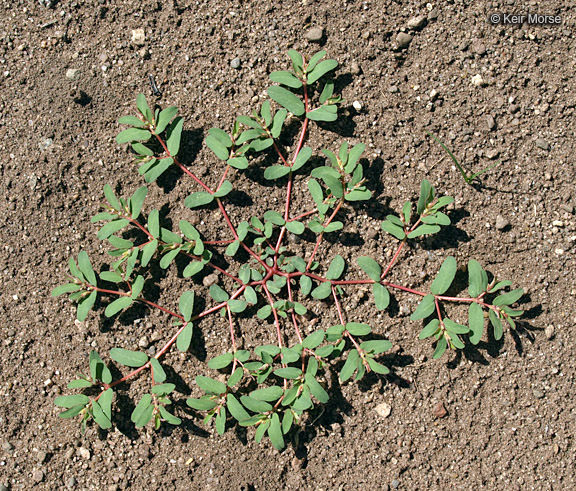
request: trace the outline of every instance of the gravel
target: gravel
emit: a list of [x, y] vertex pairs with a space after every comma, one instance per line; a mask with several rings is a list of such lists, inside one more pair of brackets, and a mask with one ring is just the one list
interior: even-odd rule
[[396, 41], [400, 49], [404, 49], [408, 48], [413, 39], [413, 36], [409, 34], [402, 32], [400, 32], [396, 37]]

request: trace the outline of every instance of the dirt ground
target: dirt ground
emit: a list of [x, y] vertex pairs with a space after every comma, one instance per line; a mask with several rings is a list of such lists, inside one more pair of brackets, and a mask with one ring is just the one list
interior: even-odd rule
[[[2, 1], [0, 21], [0, 145], [1, 205], [0, 384], [0, 489], [402, 489], [574, 489], [576, 410], [574, 391], [576, 319], [575, 207], [575, 17], [571, 2], [551, 1], [344, 2], [182, 1]], [[395, 310], [382, 314], [372, 310], [372, 302], [350, 293], [359, 317], [376, 319], [376, 329], [397, 345], [386, 359], [394, 374], [333, 388], [332, 401], [301, 430], [298, 442], [279, 454], [268, 441], [260, 446], [244, 433], [229, 431], [221, 437], [179, 405], [182, 428], [137, 431], [119, 416], [108, 433], [90, 427], [83, 437], [75, 420], [60, 420], [53, 402], [76, 372], [85, 369], [91, 348], [105, 355], [113, 345], [135, 349], [142, 337], [167, 339], [172, 331], [166, 317], [146, 310], [123, 314], [112, 323], [99, 308], [83, 323], [75, 323], [75, 307], [64, 298], [50, 298], [50, 289], [61, 283], [68, 258], [85, 249], [98, 265], [106, 252], [89, 220], [98, 210], [105, 182], [127, 195], [142, 184], [126, 150], [115, 143], [118, 116], [132, 113], [136, 94], [142, 92], [162, 106], [178, 105], [186, 121], [186, 161], [208, 180], [216, 176], [214, 156], [201, 144], [207, 129], [214, 126], [229, 129], [237, 114], [247, 114], [262, 102], [270, 70], [285, 69], [289, 47], [311, 55], [321, 47], [341, 63], [337, 75], [344, 99], [345, 123], [316, 134], [309, 145], [336, 147], [342, 139], [367, 143], [364, 163], [379, 206], [357, 207], [350, 223], [353, 247], [342, 245], [337, 238], [323, 249], [326, 258], [338, 252], [351, 259], [364, 254], [383, 259], [394, 244], [378, 227], [384, 211], [416, 197], [420, 180], [427, 177], [441, 193], [454, 196], [453, 225], [443, 236], [408, 250], [394, 277], [416, 287], [429, 285], [443, 257], [453, 254], [461, 265], [474, 257], [497, 276], [527, 290], [521, 302], [525, 315], [517, 333], [506, 332], [500, 343], [487, 336], [477, 347], [433, 361], [431, 343], [416, 340], [421, 326], [407, 318], [417, 299], [397, 294]], [[193, 377], [205, 372], [205, 359], [226, 348], [226, 326], [215, 319], [198, 324], [197, 348], [186, 354], [172, 353], [165, 359], [170, 371], [178, 376], [182, 398], [198, 394]], [[146, 206], [164, 207], [174, 222], [191, 214], [182, 200], [197, 188], [175, 171], [151, 186]], [[439, 147], [424, 131], [436, 133], [473, 172], [499, 160], [503, 163], [483, 176], [481, 185], [467, 186]], [[559, 15], [561, 24], [492, 23], [487, 20], [492, 13]], [[268, 205], [284, 200], [282, 188], [258, 187], [240, 173], [234, 184], [253, 196], [256, 188]], [[175, 302], [183, 288], [174, 271], [159, 280], [163, 303]], [[141, 387], [137, 381], [119, 391], [115, 405], [127, 405]], [[209, 211], [202, 230], [218, 228], [221, 218]], [[154, 99], [147, 74], [153, 74], [163, 94]], [[319, 43], [305, 37], [314, 26], [324, 30]], [[381, 403], [392, 408], [387, 418], [375, 411]], [[326, 313], [320, 325], [328, 327], [332, 318]], [[252, 334], [260, 328], [255, 322], [245, 329]], [[439, 403], [448, 413], [438, 418]], [[132, 34], [143, 28], [144, 39]], [[241, 207], [231, 213], [238, 220]]]

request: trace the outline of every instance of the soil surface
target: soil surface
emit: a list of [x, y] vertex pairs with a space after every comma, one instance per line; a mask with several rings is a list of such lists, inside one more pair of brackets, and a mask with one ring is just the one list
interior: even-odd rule
[[[262, 2], [109, 1], [3, 0], [0, 21], [0, 102], [1, 248], [0, 489], [447, 489], [575, 489], [575, 435], [576, 425], [574, 340], [576, 336], [575, 189], [575, 13], [570, 2], [471, 1], [427, 2]], [[315, 411], [285, 451], [278, 453], [268, 441], [256, 445], [250, 432], [229, 431], [221, 438], [181, 403], [175, 411], [185, 420], [180, 428], [137, 430], [119, 414], [118, 406], [130, 412], [135, 398], [146, 388], [145, 376], [119, 390], [114, 405], [115, 427], [104, 433], [91, 425], [82, 437], [77, 420], [60, 420], [53, 402], [76, 372], [86, 370], [89, 350], [96, 349], [105, 357], [111, 347], [155, 349], [174, 332], [166, 315], [138, 308], [110, 320], [103, 316], [105, 298], [83, 324], [75, 321], [75, 307], [65, 297], [50, 298], [50, 290], [63, 281], [68, 258], [85, 249], [98, 267], [104, 262], [107, 245], [98, 240], [90, 218], [98, 212], [105, 182], [126, 196], [142, 184], [127, 150], [115, 144], [118, 117], [132, 113], [138, 91], [162, 106], [177, 105], [185, 119], [185, 162], [211, 184], [221, 175], [215, 157], [201, 144], [208, 128], [229, 128], [238, 114], [248, 114], [264, 100], [270, 70], [286, 69], [290, 47], [309, 55], [324, 47], [340, 63], [336, 82], [345, 100], [341, 123], [313, 128], [308, 146], [336, 148], [342, 140], [367, 143], [363, 162], [375, 200], [346, 209], [346, 233], [325, 242], [319, 256], [327, 262], [336, 252], [349, 259], [368, 254], [384, 263], [395, 243], [378, 227], [384, 216], [408, 199], [416, 199], [421, 179], [429, 179], [441, 193], [457, 198], [450, 212], [454, 224], [432, 240], [421, 241], [404, 253], [392, 278], [417, 288], [428, 288], [444, 256], [454, 255], [462, 266], [471, 258], [527, 292], [520, 304], [526, 312], [517, 332], [507, 332], [499, 343], [487, 335], [478, 346], [432, 361], [432, 343], [416, 339], [422, 325], [407, 318], [418, 298], [397, 293], [390, 312], [377, 312], [369, 295], [351, 289], [346, 300], [349, 320], [371, 319], [375, 330], [396, 346], [384, 359], [394, 376], [374, 377], [340, 387], [332, 380], [330, 404]], [[182, 397], [200, 394], [193, 378], [206, 372], [205, 360], [229, 348], [226, 323], [215, 317], [198, 324], [191, 353], [170, 352], [165, 361]], [[260, 168], [232, 176], [239, 197], [230, 207], [234, 221], [283, 203], [284, 189], [262, 181]], [[160, 208], [172, 223], [195, 216], [182, 202], [197, 187], [181, 173], [171, 171], [150, 187], [145, 209]], [[466, 185], [440, 146], [426, 135], [426, 130], [438, 135], [473, 173], [501, 160], [476, 186]], [[174, 266], [157, 278], [158, 302], [173, 307], [186, 284]], [[493, 13], [526, 15], [532, 13], [561, 16], [561, 24], [489, 23]], [[246, 346], [274, 335], [268, 324], [255, 322], [242, 325]], [[198, 212], [201, 232], [210, 235], [222, 226], [217, 210]], [[331, 308], [322, 303], [314, 308], [324, 329], [336, 320]], [[154, 98], [148, 80], [151, 73], [163, 94]], [[320, 41], [309, 40], [312, 27], [323, 30]], [[305, 191], [295, 193], [296, 203], [306, 204]]]

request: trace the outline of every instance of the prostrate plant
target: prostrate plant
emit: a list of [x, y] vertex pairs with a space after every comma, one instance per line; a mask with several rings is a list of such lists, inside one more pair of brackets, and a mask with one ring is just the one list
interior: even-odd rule
[[[328, 76], [338, 65], [321, 51], [307, 60], [291, 49], [292, 71], [271, 72], [270, 100], [250, 116], [239, 116], [229, 133], [212, 127], [204, 142], [223, 163], [221, 178], [207, 183], [178, 160], [183, 124], [175, 107], [151, 110], [142, 94], [137, 97], [138, 117], [124, 116], [119, 123], [132, 126], [118, 134], [117, 143], [130, 143], [141, 175], [150, 184], [171, 166], [179, 167], [197, 189], [184, 200], [188, 208], [218, 207], [230, 239], [208, 240], [189, 222], [181, 219], [178, 231], [164, 229], [157, 209], [142, 213], [147, 187], [138, 188], [129, 199], [118, 198], [108, 184], [103, 188], [108, 204], [92, 220], [105, 222], [97, 236], [113, 246], [109, 253], [114, 259], [108, 270], [96, 275], [85, 251], [69, 262], [70, 282], [55, 289], [53, 295], [67, 293], [78, 304], [77, 318], [84, 321], [99, 295], [113, 298], [104, 311], [108, 318], [138, 302], [160, 310], [175, 320], [173, 334], [152, 357], [141, 351], [112, 348], [109, 358], [133, 370], [116, 380], [96, 350], [89, 355], [89, 375], [81, 374], [68, 387], [86, 390], [86, 394], [57, 397], [54, 403], [66, 409], [60, 417], [81, 416], [83, 429], [91, 418], [103, 429], [111, 427], [113, 388], [143, 372], [150, 373], [150, 390], [138, 402], [130, 418], [138, 428], [152, 421], [157, 429], [163, 421], [177, 426], [182, 420], [168, 410], [175, 387], [168, 379], [160, 360], [174, 346], [185, 353], [190, 347], [194, 323], [212, 314], [221, 313], [229, 332], [230, 350], [209, 360], [208, 368], [226, 373], [226, 383], [204, 374], [195, 378], [204, 395], [186, 400], [192, 409], [206, 413], [205, 423], [213, 419], [220, 435], [230, 425], [253, 426], [257, 442], [267, 435], [276, 449], [283, 449], [289, 429], [301, 422], [304, 413], [330, 400], [324, 377], [345, 357], [339, 373], [340, 382], [362, 378], [366, 372], [389, 373], [380, 356], [393, 346], [367, 323], [350, 322], [346, 315], [344, 289], [370, 284], [377, 309], [387, 310], [392, 289], [423, 297], [410, 319], [415, 321], [428, 319], [419, 338], [434, 338], [436, 359], [447, 349], [464, 349], [464, 339], [476, 345], [483, 334], [485, 309], [493, 327], [494, 339], [501, 339], [504, 321], [514, 328], [513, 318], [523, 313], [509, 307], [523, 295], [520, 289], [493, 296], [511, 282], [490, 280], [478, 261], [468, 261], [469, 297], [447, 296], [458, 269], [454, 257], [446, 258], [427, 292], [390, 282], [389, 275], [407, 242], [438, 232], [451, 221], [442, 210], [454, 200], [449, 197], [437, 198], [434, 187], [424, 179], [416, 207], [407, 201], [398, 215], [388, 215], [381, 228], [398, 241], [395, 254], [383, 268], [373, 257], [357, 257], [356, 262], [368, 277], [345, 279], [348, 267], [343, 257], [321, 258], [323, 236], [343, 229], [344, 223], [335, 219], [351, 203], [371, 199], [359, 161], [365, 145], [342, 143], [337, 152], [324, 148], [325, 164], [311, 168], [312, 149], [304, 145], [310, 121], [330, 122], [336, 120], [340, 97], [333, 94], [334, 86]], [[264, 177], [286, 188], [284, 206], [234, 224], [227, 211], [227, 198], [235, 186], [228, 180], [232, 169], [242, 170], [262, 163], [257, 156], [266, 150], [276, 153], [279, 164], [266, 167]], [[177, 306], [160, 306], [146, 298], [146, 282], [152, 261], [167, 269], [178, 255], [189, 261], [181, 275], [191, 279]], [[259, 346], [250, 351], [238, 348], [235, 325], [249, 316], [249, 306], [256, 306], [258, 318], [272, 325], [276, 344]], [[303, 335], [309, 305], [322, 300], [331, 301], [338, 319], [338, 324]], [[213, 301], [204, 311], [196, 310], [194, 301], [200, 272], [217, 272], [223, 283], [210, 285], [208, 292]], [[315, 236], [314, 247], [303, 257], [291, 251], [287, 234]], [[306, 185], [315, 206], [311, 209], [293, 211], [293, 186]], [[446, 315], [444, 305], [450, 302], [468, 304], [468, 325], [457, 323]], [[283, 136], [284, 123], [289, 119], [301, 127], [294, 143]], [[226, 260], [215, 260], [223, 248]], [[294, 149], [290, 157], [285, 154], [289, 143]], [[130, 239], [118, 235], [128, 229], [130, 233]]]

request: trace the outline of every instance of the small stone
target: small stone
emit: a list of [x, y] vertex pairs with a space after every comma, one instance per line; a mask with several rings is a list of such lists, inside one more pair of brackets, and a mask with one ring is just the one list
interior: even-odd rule
[[84, 459], [88, 460], [91, 458], [91, 454], [89, 450], [84, 447], [79, 447], [81, 448], [78, 448], [78, 455]]
[[419, 17], [414, 17], [408, 20], [407, 25], [408, 28], [414, 30], [418, 30], [422, 28], [426, 25], [427, 21], [426, 17], [422, 16], [417, 16]]
[[39, 483], [43, 481], [44, 479], [44, 473], [42, 470], [38, 469], [34, 471], [32, 475], [33, 480], [35, 483]]
[[481, 56], [485, 54], [486, 53], [486, 49], [485, 45], [478, 41], [477, 41], [472, 44], [472, 51], [477, 54]]
[[47, 459], [48, 456], [46, 452], [44, 451], [39, 451], [36, 456], [36, 460], [40, 463], [44, 463]]
[[573, 206], [569, 204], [564, 203], [560, 205], [560, 208], [564, 211], [570, 214], [573, 214], [574, 212], [574, 208]]
[[401, 482], [397, 479], [395, 479], [391, 482], [391, 486], [393, 489], [397, 489], [399, 487], [400, 483]]
[[356, 111], [361, 111], [362, 109], [362, 104], [358, 101], [357, 100], [353, 102], [353, 106]]
[[436, 8], [432, 8], [429, 13], [427, 17], [428, 20], [436, 20], [438, 17], [439, 13], [437, 9]]
[[496, 149], [488, 149], [485, 154], [488, 159], [492, 160], [498, 157], [499, 153], [500, 152]]
[[391, 93], [395, 93], [399, 92], [399, 91], [398, 87], [393, 85], [388, 88], [388, 92]]
[[140, 28], [132, 30], [132, 37], [131, 39], [134, 44], [141, 46], [145, 44], [145, 33], [144, 29]]
[[413, 38], [413, 36], [404, 32], [401, 32], [397, 35], [396, 40], [397, 44], [400, 49], [404, 49], [408, 48]]
[[564, 250], [560, 248], [556, 248], [555, 250], [555, 254], [559, 255], [563, 255], [564, 254]]
[[305, 33], [305, 39], [306, 39], [310, 42], [317, 42], [321, 41], [322, 37], [323, 37], [324, 33], [323, 29], [319, 27], [314, 27], [310, 29]]
[[432, 102], [436, 100], [438, 96], [438, 91], [436, 89], [432, 89], [430, 93], [429, 94], [430, 99]]
[[80, 72], [80, 70], [78, 69], [71, 69], [73, 68], [66, 70], [66, 78], [68, 78], [70, 80], [77, 80], [79, 76]]
[[14, 446], [8, 441], [7, 440], [2, 442], [2, 449], [6, 452], [10, 452], [14, 450]]
[[138, 342], [138, 346], [142, 348], [146, 348], [150, 345], [149, 340], [147, 336], [143, 336]]
[[447, 417], [448, 413], [443, 403], [444, 402], [439, 402], [435, 407], [433, 413], [436, 418], [442, 418]]
[[77, 483], [77, 480], [74, 478], [76, 477], [71, 477], [67, 480], [66, 484], [67, 488], [71, 488], [70, 489], [75, 487]]
[[501, 231], [507, 228], [510, 224], [510, 222], [506, 219], [500, 215], [497, 215], [495, 225], [496, 229]]
[[490, 115], [489, 114], [486, 118], [486, 122], [487, 128], [491, 131], [493, 131], [496, 127], [496, 123], [494, 117]]
[[534, 389], [533, 392], [534, 397], [538, 399], [541, 399], [545, 397], [545, 395], [542, 391], [538, 389]]
[[375, 410], [380, 417], [387, 418], [391, 413], [392, 409], [390, 405], [386, 403], [381, 403], [375, 407]]
[[545, 329], [545, 335], [548, 340], [552, 340], [555, 336], [555, 329], [554, 325], [548, 325]]
[[564, 222], [563, 222], [559, 220], [554, 220], [552, 223], [553, 226], [558, 227], [564, 227]]
[[538, 138], [535, 142], [536, 146], [541, 149], [546, 150], [546, 151], [550, 149], [548, 142], [541, 138]]
[[241, 62], [240, 58], [234, 58], [230, 63], [231, 68], [236, 69], [240, 69], [241, 67]]
[[218, 281], [218, 276], [214, 273], [211, 274], [206, 276], [203, 280], [203, 284], [205, 287], [209, 287], [217, 283]]
[[53, 143], [53, 139], [51, 138], [44, 138], [38, 144], [41, 151], [43, 151], [50, 147]]
[[350, 66], [350, 70], [352, 74], [357, 75], [361, 74], [362, 72], [361, 68], [357, 62], [352, 62]]
[[479, 74], [477, 74], [473, 76], [471, 80], [472, 84], [478, 87], [484, 85], [484, 81], [481, 75]]

